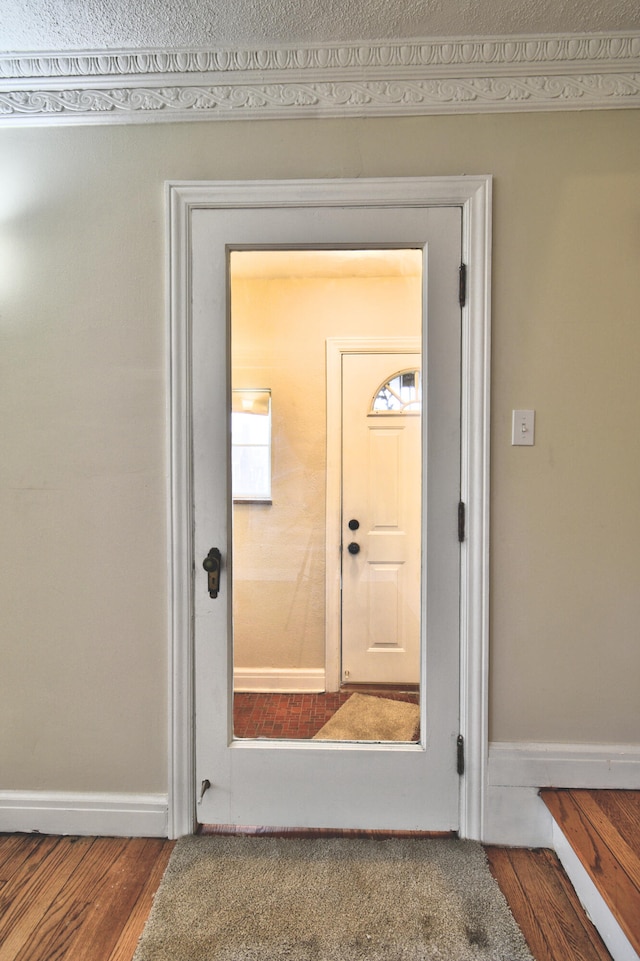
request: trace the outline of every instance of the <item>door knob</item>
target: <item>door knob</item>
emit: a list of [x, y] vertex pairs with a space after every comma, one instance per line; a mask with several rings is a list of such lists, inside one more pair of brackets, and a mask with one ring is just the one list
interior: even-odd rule
[[355, 555], [359, 553], [360, 551], [360, 545], [354, 542], [351, 542], [348, 546], [348, 550], [350, 554]]
[[208, 590], [211, 598], [217, 598], [219, 590], [220, 578], [220, 572], [222, 564], [222, 559], [220, 550], [216, 548], [211, 548], [207, 556], [203, 562], [203, 567], [207, 573], [208, 577]]

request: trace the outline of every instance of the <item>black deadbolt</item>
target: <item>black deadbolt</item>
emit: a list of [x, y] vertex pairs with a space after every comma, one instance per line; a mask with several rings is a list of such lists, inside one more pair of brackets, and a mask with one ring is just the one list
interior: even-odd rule
[[354, 531], [358, 529], [360, 525], [358, 520], [354, 519], [352, 519], [348, 522], [348, 526], [350, 530]]

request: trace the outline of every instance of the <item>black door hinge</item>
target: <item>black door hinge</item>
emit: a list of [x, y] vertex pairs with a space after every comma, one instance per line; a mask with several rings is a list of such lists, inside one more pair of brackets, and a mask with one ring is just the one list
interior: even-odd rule
[[458, 505], [458, 539], [460, 543], [464, 542], [466, 530], [465, 529], [466, 516], [465, 503], [460, 501]]
[[464, 775], [465, 768], [464, 747], [464, 739], [462, 735], [458, 735], [456, 743], [457, 751], [457, 774], [460, 776]]
[[462, 263], [459, 268], [459, 304], [461, 308], [465, 306], [466, 302], [467, 286], [467, 269], [466, 264]]

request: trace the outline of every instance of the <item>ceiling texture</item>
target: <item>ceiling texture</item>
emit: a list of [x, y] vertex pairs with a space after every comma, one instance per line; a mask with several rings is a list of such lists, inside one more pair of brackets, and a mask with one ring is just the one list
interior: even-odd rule
[[635, 0], [421, 0], [145, 0], [4, 0], [0, 8], [0, 124], [147, 122], [170, 120], [409, 114], [520, 110], [629, 108], [640, 106], [640, 4]]
[[139, 0], [4, 0], [0, 17], [1, 46], [6, 51], [98, 50], [102, 49], [234, 47], [339, 42], [365, 42], [417, 38], [480, 37], [591, 33], [635, 30], [640, 27], [640, 8], [637, 0], [482, 0], [316, 0]]

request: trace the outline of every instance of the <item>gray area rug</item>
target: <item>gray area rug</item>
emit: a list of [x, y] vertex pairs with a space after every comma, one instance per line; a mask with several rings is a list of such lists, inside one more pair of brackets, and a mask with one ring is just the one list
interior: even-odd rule
[[336, 712], [313, 738], [323, 740], [411, 741], [418, 727], [420, 710], [417, 704], [376, 696], [354, 693]]
[[133, 961], [328, 961], [533, 961], [489, 868], [481, 846], [475, 842], [433, 839], [426, 840], [282, 839], [251, 837], [195, 837], [183, 838], [176, 844]]

